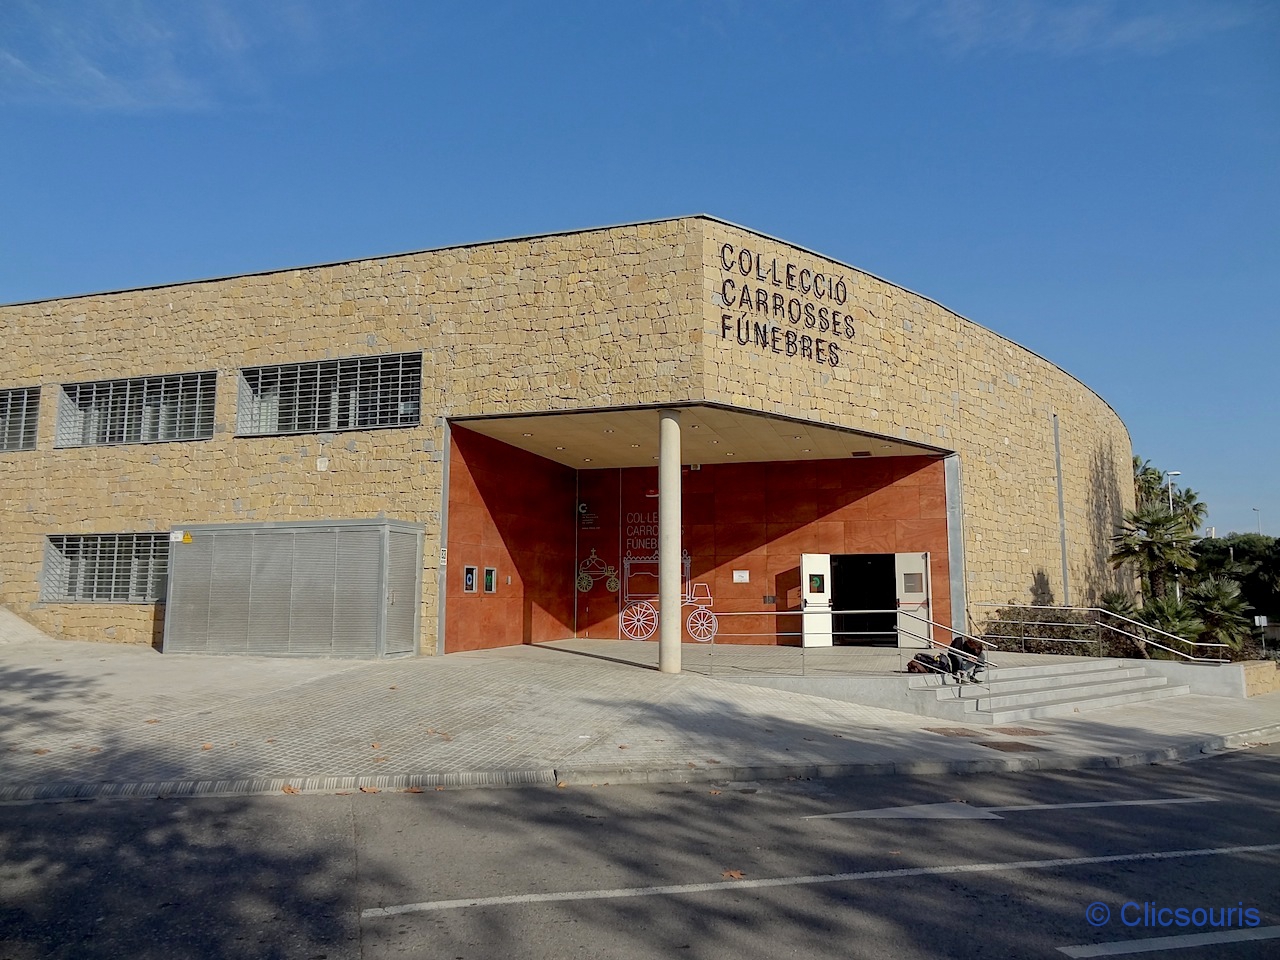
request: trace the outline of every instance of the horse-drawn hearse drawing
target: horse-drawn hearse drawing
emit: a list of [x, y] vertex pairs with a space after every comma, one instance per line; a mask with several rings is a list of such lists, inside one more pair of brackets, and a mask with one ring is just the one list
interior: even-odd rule
[[[621, 630], [624, 637], [633, 640], [649, 640], [656, 631], [658, 620], [657, 608], [654, 603], [657, 599], [658, 558], [655, 554], [644, 556], [626, 555], [623, 559]], [[682, 553], [681, 607], [692, 607], [685, 620], [685, 625], [690, 635], [698, 642], [708, 642], [714, 638], [718, 629], [717, 618], [710, 608], [713, 600], [708, 584], [690, 582], [691, 556], [686, 551]], [[633, 585], [633, 578], [642, 580], [643, 584]], [[641, 586], [650, 589], [636, 589]]]
[[579, 565], [579, 570], [576, 580], [576, 586], [579, 592], [586, 593], [590, 591], [596, 582], [603, 579], [607, 590], [612, 593], [619, 591], [620, 583], [617, 574], [617, 568], [604, 562], [597, 554], [595, 548], [591, 548], [589, 557]]

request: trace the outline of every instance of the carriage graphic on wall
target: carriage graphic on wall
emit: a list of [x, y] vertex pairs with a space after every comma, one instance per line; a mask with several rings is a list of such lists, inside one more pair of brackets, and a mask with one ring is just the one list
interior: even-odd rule
[[581, 562], [576, 580], [576, 586], [579, 592], [588, 593], [597, 581], [604, 580], [606, 589], [611, 593], [616, 593], [620, 587], [620, 583], [617, 573], [617, 568], [598, 557], [595, 548], [591, 548], [589, 557]]
[[[640, 556], [627, 555], [623, 559], [621, 630], [624, 637], [633, 640], [648, 640], [655, 634], [658, 622], [657, 601], [658, 558], [655, 554]], [[681, 608], [691, 608], [685, 619], [685, 625], [691, 637], [698, 642], [710, 642], [719, 630], [717, 618], [710, 608], [713, 600], [708, 584], [690, 581], [691, 558], [686, 550], [682, 555]]]

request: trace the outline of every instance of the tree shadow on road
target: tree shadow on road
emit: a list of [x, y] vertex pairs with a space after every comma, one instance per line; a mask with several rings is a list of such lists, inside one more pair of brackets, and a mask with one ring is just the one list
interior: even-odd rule
[[[422, 832], [412, 858], [430, 867], [409, 885], [381, 893], [383, 904], [422, 901], [424, 886], [464, 898], [556, 891], [630, 889], [693, 883], [713, 884], [713, 891], [558, 901], [551, 909], [528, 903], [452, 909], [396, 917], [394, 923], [438, 936], [441, 956], [473, 955], [466, 947], [520, 944], [535, 926], [544, 949], [592, 951], [598, 956], [772, 957], [1024, 956], [1051, 952], [1055, 946], [1106, 941], [1133, 935], [1131, 929], [1091, 927], [1083, 912], [1095, 900], [1120, 908], [1119, 898], [1193, 903], [1259, 901], [1238, 874], [1241, 865], [1274, 862], [1274, 853], [1174, 861], [1157, 887], [1135, 863], [855, 879], [750, 889], [735, 882], [1110, 855], [1226, 844], [1251, 845], [1273, 843], [1278, 799], [1252, 821], [1221, 823], [1222, 834], [1206, 840], [1192, 805], [1157, 808], [1100, 808], [1061, 813], [1010, 814], [1003, 820], [805, 820], [804, 815], [978, 798], [984, 803], [1049, 803], [1145, 798], [1223, 788], [1204, 764], [1135, 769], [961, 777], [869, 777], [852, 780], [700, 783], [643, 787], [596, 785], [506, 790], [499, 800], [479, 793], [444, 802], [436, 796], [393, 798], [398, 829]], [[695, 728], [750, 743], [767, 732], [797, 742], [831, 734], [815, 724], [767, 719], [718, 703], [705, 711], [636, 702], [637, 723], [628, 735]], [[1266, 758], [1241, 770], [1236, 783], [1242, 796], [1269, 793], [1278, 760]], [[365, 939], [375, 943], [387, 919], [368, 922]], [[885, 741], [901, 740], [905, 733], [884, 730]]]
[[77, 706], [102, 698], [94, 692], [93, 681], [54, 669], [32, 666], [19, 666], [0, 664], [0, 725], [1, 737], [6, 741], [23, 732], [25, 728], [60, 731], [74, 728], [78, 723], [68, 719], [64, 707], [73, 704]]
[[[260, 797], [169, 800], [97, 801], [0, 807], [0, 886], [6, 891], [0, 907], [0, 957], [24, 960], [39, 958], [211, 958], [338, 958], [359, 956], [357, 873], [347, 797]], [[366, 872], [379, 884], [390, 881], [373, 865]]]

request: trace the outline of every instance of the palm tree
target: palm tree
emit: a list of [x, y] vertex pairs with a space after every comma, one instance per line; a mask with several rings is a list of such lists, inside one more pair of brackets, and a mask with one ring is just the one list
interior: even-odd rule
[[1200, 528], [1207, 515], [1208, 507], [1199, 497], [1197, 492], [1188, 488], [1179, 488], [1174, 486], [1172, 498], [1174, 514], [1185, 522], [1189, 530], [1194, 532]]
[[[1141, 618], [1150, 625], [1166, 633], [1191, 641], [1197, 640], [1206, 628], [1189, 604], [1183, 603], [1170, 596], [1164, 596], [1153, 600], [1144, 606]], [[1183, 645], [1179, 645], [1167, 638], [1157, 635], [1153, 640], [1160, 644], [1183, 653], [1192, 652]]]
[[1202, 623], [1203, 629], [1199, 637], [1200, 642], [1225, 643], [1232, 649], [1239, 649], [1252, 634], [1252, 625], [1248, 614], [1249, 606], [1242, 596], [1240, 585], [1233, 580], [1209, 576], [1186, 592], [1187, 604]]
[[1140, 510], [1147, 506], [1159, 503], [1165, 497], [1164, 474], [1152, 465], [1149, 460], [1142, 460], [1136, 454], [1133, 458], [1133, 467], [1136, 507]]
[[1164, 504], [1150, 504], [1134, 511], [1127, 511], [1120, 532], [1112, 538], [1114, 549], [1108, 560], [1115, 566], [1130, 562], [1135, 564], [1147, 588], [1145, 594], [1148, 600], [1166, 597], [1169, 578], [1179, 570], [1189, 571], [1194, 569], [1195, 563], [1191, 548], [1194, 538], [1182, 518], [1169, 512]]
[[[1103, 594], [1099, 602], [1101, 610], [1114, 615], [1118, 622], [1114, 622], [1100, 618], [1100, 623], [1109, 628], [1106, 633], [1108, 656], [1128, 655], [1125, 641], [1117, 639], [1115, 632], [1120, 632], [1131, 642], [1139, 657], [1146, 659], [1150, 659], [1141, 627], [1137, 626], [1133, 621], [1142, 621], [1142, 611], [1137, 608], [1134, 597], [1122, 591], [1110, 591]], [[1118, 643], [1120, 652], [1114, 652]]]
[[1138, 619], [1140, 614], [1132, 595], [1121, 591], [1108, 591], [1101, 596], [1099, 604], [1103, 610], [1130, 619]]

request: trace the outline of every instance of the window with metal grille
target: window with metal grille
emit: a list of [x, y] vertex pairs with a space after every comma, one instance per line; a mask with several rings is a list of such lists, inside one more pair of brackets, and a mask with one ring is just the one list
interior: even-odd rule
[[420, 353], [353, 358], [241, 369], [236, 431], [241, 435], [254, 435], [337, 431], [415, 425], [420, 422], [422, 359]]
[[0, 451], [34, 450], [36, 446], [36, 436], [40, 387], [0, 390]]
[[41, 599], [45, 601], [86, 601], [128, 603], [143, 603], [163, 599], [165, 594], [169, 552], [169, 534], [142, 533], [138, 534], [113, 534], [49, 536], [47, 541]]
[[205, 372], [62, 385], [55, 447], [108, 444], [203, 439], [213, 437], [216, 372]]

